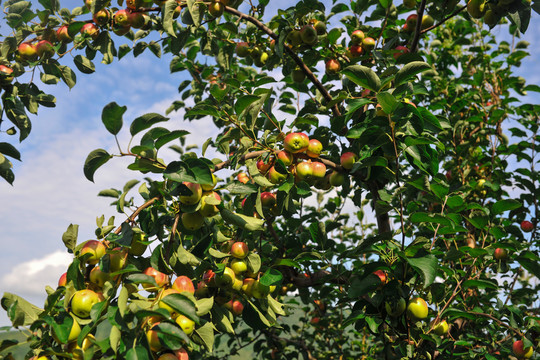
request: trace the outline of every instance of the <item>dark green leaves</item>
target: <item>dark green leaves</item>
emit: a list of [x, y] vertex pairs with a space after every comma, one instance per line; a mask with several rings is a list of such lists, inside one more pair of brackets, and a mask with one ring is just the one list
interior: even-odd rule
[[0, 154], [6, 155], [20, 161], [21, 160], [20, 153], [14, 146], [8, 143], [4, 142], [0, 142]]
[[133, 122], [130, 127], [130, 131], [131, 135], [135, 135], [141, 131], [146, 129], [157, 123], [169, 120], [168, 118], [156, 113], [149, 113], [136, 118]]
[[379, 90], [381, 86], [381, 82], [379, 78], [375, 72], [369, 68], [365, 66], [359, 65], [353, 65], [344, 69], [342, 72], [348, 79], [352, 81], [356, 84], [360, 86], [371, 90], [375, 92]]
[[108, 131], [113, 135], [117, 135], [121, 129], [123, 124], [123, 120], [122, 117], [128, 107], [124, 106], [120, 106], [115, 102], [111, 102], [104, 107], [102, 111], [102, 121]]
[[430, 65], [424, 62], [418, 61], [414, 61], [405, 65], [399, 70], [395, 76], [395, 86], [398, 86], [409, 80], [411, 78], [420, 73], [431, 69]]
[[164, 175], [165, 178], [178, 182], [184, 182], [184, 181], [201, 184], [213, 184], [212, 174], [208, 165], [205, 161], [198, 159], [186, 159], [185, 162], [178, 161], [172, 162], [166, 168]]
[[502, 199], [504, 200], [497, 201], [492, 207], [491, 212], [493, 215], [497, 215], [501, 214], [506, 211], [514, 210], [519, 208], [523, 205], [518, 201], [510, 199]]
[[74, 59], [74, 62], [76, 66], [82, 73], [89, 74], [95, 72], [95, 66], [92, 62], [92, 61], [85, 57], [81, 55], [76, 55]]
[[406, 258], [407, 261], [411, 266], [414, 270], [423, 275], [424, 281], [424, 288], [426, 288], [432, 284], [435, 280], [438, 267], [438, 261], [436, 257], [432, 255], [427, 256], [418, 258]]
[[89, 180], [93, 182], [93, 179], [95, 171], [113, 157], [106, 150], [100, 149], [96, 149], [89, 154], [85, 161], [84, 167], [83, 169], [85, 177]]
[[196, 313], [196, 308], [192, 301], [188, 298], [182, 294], [175, 293], [164, 296], [161, 301], [173, 308], [177, 313], [182, 314], [194, 321], [194, 322], [199, 323], [199, 318]]

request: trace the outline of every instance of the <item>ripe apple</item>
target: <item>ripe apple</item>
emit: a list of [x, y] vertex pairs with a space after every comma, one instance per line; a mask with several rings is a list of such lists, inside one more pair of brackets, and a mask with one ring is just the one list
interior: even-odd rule
[[55, 52], [53, 46], [51, 42], [47, 40], [41, 40], [35, 45], [37, 55], [41, 58], [48, 58], [52, 56]]
[[256, 280], [252, 278], [245, 278], [243, 282], [242, 288], [241, 288], [244, 293], [249, 297], [252, 297], [253, 295], [252, 291], [253, 287], [253, 283], [254, 284]]
[[331, 59], [326, 62], [325, 67], [326, 73], [329, 75], [333, 75], [337, 74], [340, 70], [341, 67], [339, 61], [335, 59]]
[[212, 270], [208, 270], [203, 274], [202, 278], [204, 282], [208, 285], [213, 286], [215, 286], [215, 282], [216, 276], [215, 272]]
[[361, 45], [363, 40], [364, 40], [365, 36], [364, 32], [362, 30], [356, 29], [358, 30], [354, 30], [351, 35], [351, 42], [355, 45]]
[[351, 57], [354, 58], [361, 56], [364, 51], [363, 47], [359, 45], [353, 45], [348, 48]]
[[301, 180], [311, 177], [313, 174], [312, 162], [304, 161], [299, 163], [296, 166], [296, 176]]
[[112, 272], [116, 272], [121, 270], [126, 266], [127, 262], [127, 257], [128, 253], [127, 249], [119, 248], [121, 247], [115, 247], [110, 253], [110, 271]]
[[175, 291], [181, 292], [186, 291], [192, 294], [194, 294], [195, 290], [192, 280], [188, 277], [183, 275], [176, 278], [172, 285], [172, 289], [177, 290]]
[[221, 2], [217, 1], [213, 1], [209, 6], [208, 12], [214, 17], [219, 17], [222, 15], [223, 15], [225, 7], [224, 6]]
[[200, 229], [204, 224], [204, 217], [199, 211], [192, 213], [183, 213], [181, 218], [183, 226], [187, 229], [193, 231]]
[[80, 251], [80, 256], [84, 256], [86, 253], [91, 255], [85, 259], [87, 264], [94, 265], [98, 263], [101, 257], [105, 255], [106, 249], [102, 242], [95, 240], [88, 240], [83, 246]]
[[312, 46], [316, 44], [318, 40], [318, 37], [316, 29], [311, 25], [305, 25], [301, 28], [300, 32], [302, 41], [306, 44]]
[[63, 273], [59, 279], [58, 283], [58, 287], [62, 286], [66, 286], [67, 282], [67, 272], [66, 272], [64, 273]]
[[249, 249], [246, 243], [244, 242], [236, 242], [232, 244], [231, 249], [231, 255], [235, 257], [236, 258], [241, 259], [245, 258], [248, 254], [249, 253]]
[[305, 151], [308, 148], [309, 144], [309, 137], [307, 142], [306, 144], [305, 137], [300, 133], [290, 133], [285, 137], [284, 142], [284, 147], [287, 152], [292, 153], [297, 153]]
[[115, 24], [122, 27], [129, 26], [130, 26], [129, 17], [129, 10], [127, 9], [121, 9], [117, 11], [116, 11], [113, 18]]
[[427, 14], [422, 16], [421, 29], [423, 30], [429, 28], [434, 25], [434, 21], [433, 17]]
[[184, 185], [191, 191], [191, 195], [180, 195], [179, 197], [179, 201], [183, 204], [188, 205], [192, 205], [197, 204], [200, 200], [202, 196], [202, 189], [200, 185], [195, 183], [187, 182], [183, 182], [183, 186]]
[[134, 12], [130, 11], [128, 14], [128, 20], [129, 24], [132, 28], [139, 29], [143, 28], [147, 22], [147, 15], [141, 12]]
[[500, 248], [496, 248], [494, 252], [494, 258], [498, 260], [506, 260], [508, 257], [508, 253], [506, 249]]
[[169, 295], [173, 294], [177, 294], [180, 292], [172, 288], [170, 288], [165, 290], [161, 293], [161, 299], [158, 304], [159, 308], [161, 308], [167, 310], [171, 315], [175, 313], [175, 310], [163, 301], [164, 298]]
[[97, 24], [102, 26], [107, 24], [110, 20], [111, 18], [111, 14], [109, 10], [104, 8], [96, 12], [93, 16], [93, 21]]
[[283, 174], [277, 171], [273, 165], [268, 172], [268, 180], [274, 184], [278, 184], [282, 182], [287, 178], [287, 174]]
[[4, 65], [0, 65], [0, 84], [2, 85], [6, 85], [12, 82], [14, 78], [12, 74], [13, 73], [13, 69]]
[[327, 27], [326, 29], [326, 24], [322, 21], [317, 20], [314, 24], [314, 27], [318, 35], [323, 35], [326, 33]]
[[100, 297], [97, 293], [93, 291], [88, 289], [84, 289], [75, 292], [70, 300], [70, 307], [72, 312], [77, 316], [81, 318], [88, 318], [93, 305], [100, 302]]
[[112, 29], [115, 35], [119, 36], [123, 36], [128, 33], [130, 32], [131, 26], [127, 25], [128, 26], [122, 26], [115, 24], [113, 24]]
[[531, 232], [534, 230], [534, 226], [532, 222], [525, 220], [523, 221], [522, 221], [520, 226], [521, 226], [522, 231], [527, 232]]
[[158, 291], [160, 287], [161, 288], [168, 284], [168, 276], [165, 274], [151, 267], [149, 267], [142, 273], [144, 274], [153, 277], [157, 285], [157, 287], [152, 284], [148, 283], [143, 283], [143, 286], [147, 291], [152, 292]]
[[96, 266], [90, 271], [89, 278], [90, 282], [94, 284], [98, 287], [101, 288], [104, 286], [105, 282], [109, 281], [111, 279], [110, 274], [102, 271], [99, 267], [100, 266]]
[[389, 301], [385, 302], [385, 308], [388, 315], [392, 317], [397, 317], [401, 315], [402, 315], [406, 308], [406, 302], [404, 298], [400, 298], [396, 301]]
[[260, 194], [261, 199], [261, 203], [263, 207], [269, 208], [275, 205], [277, 201], [276, 195], [270, 192], [264, 192]]
[[513, 343], [512, 350], [513, 348], [513, 353], [520, 359], [528, 359], [532, 357], [534, 351], [532, 346], [525, 348], [524, 349], [524, 345], [523, 340], [518, 340]]
[[292, 70], [291, 75], [292, 80], [296, 83], [303, 83], [306, 78], [306, 76], [304, 72], [300, 68], [296, 68]]
[[68, 27], [67, 25], [63, 25], [59, 27], [56, 32], [56, 36], [58, 41], [65, 42], [67, 43], [72, 41], [72, 39], [68, 31]]
[[380, 278], [382, 284], [386, 284], [387, 278], [386, 273], [382, 270], [377, 270], [372, 274], [374, 274]]
[[341, 186], [343, 185], [345, 181], [345, 177], [343, 173], [339, 172], [334, 170], [329, 176], [329, 183], [333, 186]]
[[374, 39], [370, 37], [366, 37], [362, 42], [362, 46], [366, 52], [368, 52], [375, 48], [375, 43], [376, 45], [375, 39]]
[[32, 60], [36, 58], [37, 56], [37, 52], [36, 47], [34, 44], [28, 43], [21, 43], [18, 47], [18, 53], [21, 58], [27, 60]]
[[315, 139], [310, 139], [309, 142], [306, 152], [307, 155], [313, 158], [318, 158], [323, 148], [322, 144], [319, 140]]
[[126, 0], [126, 6], [130, 9], [134, 10], [144, 6], [144, 0]]
[[249, 177], [246, 173], [242, 172], [237, 175], [238, 182], [239, 181], [244, 184], [245, 184], [249, 182]]
[[400, 46], [396, 46], [393, 51], [393, 56], [396, 61], [401, 55], [411, 52], [410, 51], [406, 46], [398, 45]]
[[242, 303], [238, 300], [231, 300], [231, 304], [232, 308], [231, 310], [234, 315], [237, 316], [241, 315], [243, 311], [244, 307]]
[[147, 340], [151, 350], [155, 352], [156, 352], [160, 351], [163, 347], [158, 337], [158, 333], [157, 330], [153, 329], [155, 327], [159, 325], [159, 322], [157, 322], [152, 325], [152, 326], [146, 333]]
[[288, 166], [292, 164], [294, 160], [294, 156], [292, 154], [285, 150], [281, 150], [277, 155], [277, 158], [282, 161], [285, 166]]
[[322, 179], [325, 177], [326, 173], [326, 166], [325, 164], [321, 162], [315, 161], [316, 162], [312, 162], [311, 166], [312, 170], [312, 176], [315, 178]]
[[214, 189], [217, 183], [217, 179], [215, 175], [212, 172], [212, 184], [202, 184], [201, 186], [203, 191], [210, 191]]
[[407, 17], [406, 22], [407, 29], [410, 31], [414, 31], [415, 30], [418, 19], [418, 15], [416, 14], [412, 14]]
[[184, 332], [188, 336], [192, 334], [195, 328], [195, 322], [183, 315], [179, 315], [175, 320], [176, 322]]
[[90, 38], [94, 40], [98, 37], [99, 33], [99, 30], [95, 24], [91, 23], [87, 23], [82, 26], [81, 31], [80, 29], [81, 34], [89, 36]]
[[351, 170], [358, 157], [355, 153], [351, 152], [347, 152], [343, 154], [342, 154], [340, 158], [340, 162], [342, 167], [348, 170]]
[[416, 320], [420, 320], [425, 319], [428, 315], [428, 308], [427, 304], [423, 299], [419, 297], [412, 298], [409, 302], [407, 309], [407, 313], [411, 319]]
[[406, 7], [411, 9], [412, 8], [416, 7], [416, 0], [403, 0], [403, 5]]
[[234, 272], [237, 275], [239, 275], [247, 271], [248, 268], [245, 260], [241, 259], [233, 258], [230, 263], [230, 267]]
[[438, 335], [444, 335], [448, 333], [449, 327], [447, 322], [445, 321], [447, 320], [443, 320], [433, 327], [433, 332]]
[[259, 171], [262, 175], [266, 175], [271, 167], [272, 166], [271, 163], [266, 163], [261, 159], [257, 161], [257, 167]]

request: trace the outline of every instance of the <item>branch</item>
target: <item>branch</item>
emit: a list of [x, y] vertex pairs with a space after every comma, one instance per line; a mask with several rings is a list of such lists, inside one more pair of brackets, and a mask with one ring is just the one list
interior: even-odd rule
[[417, 48], [419, 41], [421, 33], [422, 20], [425, 8], [426, 2], [426, 0], [422, 0], [422, 1], [419, 8], [418, 7], [417, 17], [417, 21], [416, 25], [415, 34], [412, 42], [410, 51], [413, 53], [417, 51]]
[[458, 14], [465, 9], [466, 9], [467, 5], [465, 5], [460, 8], [456, 9], [453, 13], [446, 17], [440, 22], [436, 24], [421, 31], [421, 34], [423, 34], [436, 28], [440, 26], [450, 19]]
[[[129, 223], [134, 221], [141, 211], [155, 203], [158, 200], [162, 198], [160, 197], [154, 197], [145, 202], [145, 203], [136, 209], [133, 214], [124, 221], [125, 223]], [[113, 232], [118, 235], [119, 234], [121, 230], [121, 226], [120, 226]]]

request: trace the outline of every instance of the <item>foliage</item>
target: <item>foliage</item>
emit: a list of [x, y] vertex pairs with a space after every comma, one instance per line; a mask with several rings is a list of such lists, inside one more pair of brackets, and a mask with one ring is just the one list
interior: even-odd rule
[[[89, 153], [83, 173], [92, 182], [97, 170], [117, 156], [134, 158], [129, 170], [160, 175], [159, 179], [143, 177], [99, 194], [110, 198], [125, 221], [97, 218], [96, 237], [105, 248], [103, 257], [87, 243], [78, 243], [76, 225], [70, 225], [62, 239], [74, 258], [63, 283], [51, 289], [43, 309], [7, 292], [1, 302], [15, 327], [29, 329], [30, 357], [122, 359], [156, 358], [182, 348], [194, 359], [224, 357], [248, 346], [260, 357], [319, 359], [474, 359], [508, 359], [514, 340], [523, 340], [525, 347], [538, 345], [538, 263], [538, 175], [535, 169], [540, 106], [522, 103], [518, 96], [540, 90], [513, 73], [528, 54], [524, 41], [512, 44], [494, 37], [482, 24], [508, 23], [510, 34], [517, 37], [527, 29], [532, 8], [538, 12], [538, 1], [489, 1], [482, 12], [458, 1], [417, 1], [412, 10], [397, 0], [338, 2], [299, 1], [287, 9], [272, 10], [268, 1], [251, 4], [192, 1], [125, 1], [130, 25], [122, 25], [115, 6], [103, 0], [94, 0], [69, 11], [55, 0], [5, 1], [5, 21], [14, 32], [4, 38], [0, 50], [1, 69], [3, 114], [14, 126], [4, 132], [24, 140], [32, 128], [26, 112], [36, 114], [39, 106], [54, 106], [55, 99], [32, 82], [20, 83], [16, 79], [29, 71], [44, 84], [76, 85], [76, 70], [86, 75], [95, 71], [94, 61], [108, 62], [149, 51], [159, 57], [171, 53], [170, 72], [187, 72], [193, 79], [179, 84], [180, 99], [169, 106], [168, 113], [183, 110], [186, 121], [212, 121], [221, 133], [203, 143], [200, 156], [182, 146], [190, 127], [171, 129], [166, 114], [148, 113], [128, 122], [123, 117], [127, 108], [111, 101], [102, 111], [103, 126], [113, 136], [129, 131], [133, 139], [114, 154], [100, 148]], [[287, 134], [303, 132], [323, 144], [322, 156], [300, 150], [290, 166], [277, 153], [288, 145]], [[6, 141], [0, 144], [0, 175], [10, 183], [15, 179], [7, 156], [20, 160], [20, 153]], [[419, 296], [429, 304], [429, 318], [420, 320], [395, 309]], [[79, 315], [74, 298], [87, 288], [99, 294], [88, 304], [89, 317]], [[329, 169], [324, 177], [304, 176], [299, 164], [321, 162]], [[188, 276], [197, 288], [168, 291], [177, 277]], [[167, 145], [178, 152], [178, 160], [166, 164], [157, 154]], [[21, 344], [5, 339], [0, 346], [5, 357]], [[436, 334], [435, 326], [444, 319], [451, 325], [448, 334]], [[358, 42], [351, 34], [359, 29], [376, 43]], [[221, 154], [221, 160], [203, 158], [209, 146]], [[533, 222], [532, 232], [524, 233], [518, 225], [527, 218]], [[339, 158], [347, 151], [356, 154], [351, 167]], [[303, 312], [298, 322], [286, 322], [292, 309]], [[19, 46], [40, 43], [39, 56]], [[422, 20], [412, 24], [406, 18], [415, 11]], [[495, 249], [507, 249], [508, 257], [495, 258]], [[247, 244], [248, 254], [234, 248], [239, 241]], [[239, 315], [231, 300], [241, 301], [244, 311]], [[248, 268], [230, 276], [238, 262]], [[148, 271], [150, 267], [164, 274], [162, 279]], [[339, 62], [339, 69], [325, 65], [330, 60]], [[97, 34], [87, 25], [99, 23]], [[227, 168], [233, 175], [218, 178]], [[68, 33], [58, 40], [64, 24]], [[372, 209], [376, 224], [369, 223]]]

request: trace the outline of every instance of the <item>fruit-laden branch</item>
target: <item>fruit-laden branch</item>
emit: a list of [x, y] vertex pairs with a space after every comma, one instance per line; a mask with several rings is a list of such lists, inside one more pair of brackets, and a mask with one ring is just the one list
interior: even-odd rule
[[417, 16], [417, 21], [415, 31], [415, 35], [412, 42], [410, 50], [413, 53], [417, 51], [417, 48], [421, 34], [421, 29], [423, 16], [425, 8], [426, 2], [426, 0], [422, 0], [422, 1], [418, 9]]
[[438, 23], [421, 31], [421, 34], [423, 34], [432, 30], [444, 24], [445, 22], [454, 17], [465, 9], [466, 9], [467, 5], [465, 5], [457, 9], [451, 14], [446, 17]]
[[[331, 102], [333, 99], [327, 90], [308, 67], [305, 64], [299, 56], [289, 47], [285, 46], [284, 48], [291, 57], [305, 74], [321, 93], [327, 102]], [[276, 41], [280, 40], [277, 34], [276, 34], [269, 28], [257, 19], [251, 16], [241, 12], [236, 9], [226, 6], [225, 11], [245, 19], [253, 24], [261, 30], [271, 37]], [[332, 108], [332, 110], [335, 116], [341, 116], [341, 113], [336, 103]]]

